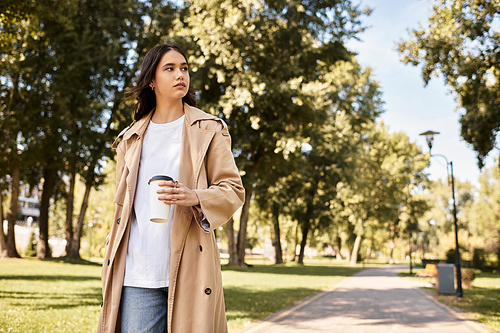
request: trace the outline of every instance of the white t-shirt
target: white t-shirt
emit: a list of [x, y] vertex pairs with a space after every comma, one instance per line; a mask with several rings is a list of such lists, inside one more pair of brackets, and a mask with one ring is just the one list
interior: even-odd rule
[[148, 288], [163, 288], [169, 286], [169, 276], [172, 228], [172, 220], [176, 205], [171, 206], [169, 222], [165, 223], [157, 223], [149, 221], [149, 187], [148, 182], [154, 175], [167, 175], [176, 180], [178, 179], [182, 129], [185, 116], [182, 117], [172, 122], [161, 124], [150, 122], [143, 140], [141, 157], [138, 175], [138, 179], [130, 228], [130, 235], [125, 267], [124, 286]]

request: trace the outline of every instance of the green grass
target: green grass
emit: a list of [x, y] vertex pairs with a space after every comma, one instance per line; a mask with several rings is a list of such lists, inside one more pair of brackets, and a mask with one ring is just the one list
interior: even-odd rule
[[[82, 261], [74, 263], [54, 259], [43, 261], [25, 258], [0, 260], [0, 332], [94, 332], [97, 326], [101, 300], [100, 264]], [[295, 264], [271, 265], [269, 260], [255, 259], [250, 258], [247, 262], [255, 266], [245, 269], [223, 266], [222, 270], [228, 322], [231, 331], [239, 329], [252, 322], [266, 317], [293, 304], [302, 299], [334, 285], [346, 277], [361, 270], [361, 264], [356, 267], [345, 267], [346, 263], [339, 263], [335, 260], [323, 259], [306, 260], [305, 266]]]
[[85, 264], [74, 264], [55, 260], [51, 261], [41, 261], [33, 259], [11, 259], [0, 261], [0, 332], [91, 332], [96, 330], [101, 300], [100, 265], [91, 263]]
[[[455, 307], [460, 309], [469, 315], [473, 318], [486, 325], [495, 331], [500, 332], [500, 275], [488, 273], [476, 273], [476, 278], [472, 283], [473, 289], [463, 289], [463, 298], [458, 299], [453, 295], [438, 295], [435, 288], [426, 288], [430, 293], [440, 301], [451, 307]], [[401, 276], [409, 276], [409, 270], [402, 272]], [[425, 278], [430, 282], [431, 278]], [[432, 283], [436, 280], [432, 279]], [[417, 278], [413, 276], [412, 278]]]

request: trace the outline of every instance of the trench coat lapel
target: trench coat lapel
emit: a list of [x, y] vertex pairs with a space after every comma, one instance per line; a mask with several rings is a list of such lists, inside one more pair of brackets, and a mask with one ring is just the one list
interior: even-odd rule
[[[188, 105], [184, 103], [185, 115], [183, 129], [179, 168], [179, 182], [191, 189], [195, 189], [201, 187], [198, 183], [201, 168], [205, 157], [215, 132], [199, 128], [197, 121], [204, 119], [215, 119], [215, 117], [198, 111], [192, 108]], [[189, 218], [189, 222], [185, 224], [185, 220], [178, 218], [174, 218], [174, 222], [173, 227], [181, 231], [177, 234], [184, 236], [182, 238], [172, 239], [172, 253], [176, 252], [180, 255], [192, 220], [191, 218], [193, 213], [191, 208], [187, 207], [176, 207], [176, 214], [183, 213], [187, 214]]]
[[182, 145], [180, 157], [179, 181], [192, 189], [198, 188], [198, 180], [201, 167], [215, 132], [203, 129], [196, 125], [198, 120], [216, 118], [202, 113], [202, 119], [199, 114], [194, 113], [192, 109], [189, 105], [185, 104], [185, 118], [183, 132]]

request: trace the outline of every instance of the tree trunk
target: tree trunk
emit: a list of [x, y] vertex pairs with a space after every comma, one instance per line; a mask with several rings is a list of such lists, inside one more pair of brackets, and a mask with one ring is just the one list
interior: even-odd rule
[[354, 265], [357, 263], [357, 259], [360, 246], [362, 237], [359, 235], [357, 235], [354, 244], [350, 260], [350, 265]]
[[48, 238], [48, 227], [49, 215], [50, 199], [52, 195], [55, 185], [56, 171], [47, 166], [46, 165], [43, 176], [44, 180], [41, 199], [40, 206], [39, 229], [39, 240], [37, 244], [37, 258], [42, 259], [51, 257], [51, 252], [49, 247]]
[[389, 264], [393, 264], [395, 263], [393, 255], [394, 253], [394, 246], [395, 248], [394, 240], [391, 240], [390, 247], [390, 253]]
[[396, 222], [394, 222], [391, 224], [390, 233], [391, 240], [390, 247], [390, 253], [389, 264], [394, 264], [394, 262], [395, 262], [393, 257], [395, 244], [395, 230]]
[[296, 249], [297, 251], [298, 241], [298, 234], [299, 224], [297, 221], [295, 229], [294, 245], [293, 252], [294, 250], [292, 261], [294, 261], [295, 262], [297, 258]]
[[72, 245], [69, 252], [67, 253], [67, 257], [80, 259], [79, 253], [81, 245], [81, 239], [83, 227], [86, 211], [88, 207], [88, 203], [90, 194], [92, 187], [92, 185], [89, 181], [86, 186], [84, 197], [82, 203], [79, 214], [77, 224], [73, 233]]
[[240, 221], [240, 226], [238, 235], [237, 254], [237, 262], [238, 266], [242, 267], [246, 267], [245, 260], [246, 239], [247, 231], [247, 225], [248, 221], [249, 213], [250, 202], [252, 194], [252, 187], [248, 186], [245, 193], [245, 202], [243, 206]]
[[347, 254], [346, 261], [349, 262], [351, 261], [353, 249], [353, 246], [355, 242], [356, 234], [354, 233], [355, 231], [354, 224], [353, 226], [350, 222], [347, 229], [348, 235], [345, 244], [347, 248]]
[[275, 264], [279, 264], [283, 263], [283, 256], [280, 237], [279, 215], [279, 205], [274, 203], [273, 207], [274, 229], [274, 240], [273, 244], [275, 248]]
[[352, 247], [349, 245], [347, 245], [347, 250], [348, 250], [347, 252], [346, 261], [349, 262], [351, 261], [352, 251]]
[[304, 257], [305, 247], [307, 243], [307, 236], [309, 231], [311, 227], [311, 220], [315, 217], [314, 210], [314, 199], [317, 193], [317, 185], [320, 179], [312, 179], [312, 186], [308, 190], [307, 201], [308, 201], [305, 215], [302, 227], [302, 236], [301, 245], [298, 262], [299, 264], [303, 264]]
[[339, 236], [338, 235], [336, 240], [337, 244], [337, 253], [336, 255], [337, 261], [341, 261], [342, 260], [341, 249], [341, 237]]
[[69, 170], [69, 183], [68, 192], [66, 200], [67, 205], [66, 214], [65, 229], [66, 227], [65, 234], [67, 242], [65, 252], [65, 256], [71, 252], [73, 237], [73, 226], [72, 226], [74, 206], [74, 193], [76, 178], [76, 166], [73, 164], [71, 164]]
[[234, 221], [232, 217], [231, 218], [226, 224], [226, 232], [228, 240], [228, 248], [229, 260], [228, 265], [231, 266], [236, 266], [238, 265], [237, 254], [238, 256], [237, 251], [234, 233]]
[[0, 187], [0, 258], [5, 257], [7, 254], [7, 243], [6, 236], [4, 232], [4, 224], [3, 199], [2, 190]]
[[9, 210], [7, 216], [8, 223], [7, 240], [7, 256], [12, 258], [14, 257], [19, 258], [20, 256], [17, 251], [16, 247], [15, 238], [15, 233], [14, 229], [17, 218], [18, 208], [18, 203], [20, 183], [20, 167], [19, 162], [16, 160], [11, 163], [11, 176], [12, 180], [11, 184], [11, 200]]
[[300, 264], [304, 264], [304, 257], [305, 247], [307, 243], [307, 237], [310, 226], [309, 227], [310, 222], [309, 221], [305, 221], [302, 227], [302, 235], [301, 246], [298, 259], [298, 263]]

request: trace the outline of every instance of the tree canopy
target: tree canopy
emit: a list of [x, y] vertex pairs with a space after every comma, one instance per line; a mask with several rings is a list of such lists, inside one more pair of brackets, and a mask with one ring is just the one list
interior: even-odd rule
[[[3, 139], [0, 143], [0, 190], [10, 189], [12, 199], [8, 209], [9, 229], [7, 237], [0, 237], [0, 246], [15, 249], [13, 229], [16, 218], [18, 190], [23, 183], [41, 187], [41, 203], [39, 257], [49, 256], [49, 227], [63, 226], [68, 256], [79, 257], [80, 239], [85, 232], [87, 209], [93, 213], [89, 218], [104, 235], [111, 225], [101, 215], [109, 215], [112, 209], [91, 198], [92, 188], [107, 188], [98, 196], [112, 197], [112, 181], [104, 181], [114, 155], [110, 145], [118, 131], [131, 121], [131, 103], [123, 102], [124, 88], [132, 86], [146, 51], [158, 43], [177, 42], [186, 50], [199, 107], [227, 121], [232, 136], [233, 150], [246, 190], [246, 203], [241, 213], [235, 263], [244, 266], [249, 215], [271, 219], [277, 257], [281, 249], [280, 221], [285, 220], [302, 234], [299, 262], [303, 259], [305, 247], [322, 233], [342, 240], [354, 255], [364, 238], [380, 247], [389, 236], [385, 229], [398, 217], [398, 204], [408, 203], [408, 216], [423, 208], [411, 192], [425, 181], [422, 171], [427, 162], [419, 148], [402, 133], [391, 134], [377, 120], [384, 107], [380, 88], [370, 69], [360, 65], [345, 43], [363, 31], [362, 18], [371, 12], [348, 0], [277, 1], [255, 0], [222, 1], [196, 0], [182, 4], [168, 1], [69, 0], [64, 2], [43, 0], [5, 3], [0, 29], [0, 129]], [[49, 223], [49, 210], [55, 201], [65, 212], [64, 222]], [[232, 219], [227, 226], [229, 241], [234, 236]]]
[[478, 164], [482, 168], [486, 156], [496, 147], [497, 135], [500, 130], [500, 69], [499, 62], [500, 52], [498, 46], [500, 42], [500, 34], [498, 30], [498, 21], [500, 17], [500, 5], [499, 1], [481, 0], [468, 1], [460, 0], [434, 0], [431, 14], [426, 24], [410, 31], [408, 37], [397, 44], [403, 63], [422, 66], [422, 78], [426, 84], [435, 76], [442, 75], [446, 83], [457, 96], [457, 104], [460, 114], [461, 134], [465, 141], [472, 145], [477, 154]]

